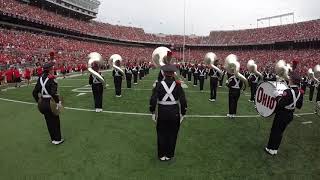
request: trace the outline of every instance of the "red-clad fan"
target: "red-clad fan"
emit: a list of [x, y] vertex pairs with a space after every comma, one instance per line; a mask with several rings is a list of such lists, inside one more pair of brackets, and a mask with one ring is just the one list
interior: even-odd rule
[[66, 69], [64, 65], [60, 68], [60, 72], [63, 74], [63, 78], [65, 78], [66, 74]]
[[43, 68], [40, 66], [38, 66], [36, 72], [37, 70], [37, 76], [40, 77], [42, 76], [43, 72]]
[[73, 66], [69, 65], [67, 67], [67, 73], [71, 73], [72, 71], [72, 67]]
[[16, 83], [16, 87], [20, 87], [21, 79], [21, 74], [19, 70], [20, 69], [15, 68], [13, 71], [14, 77], [14, 82]]
[[85, 64], [81, 64], [81, 69], [82, 73], [85, 73], [83, 72], [87, 70], [87, 68]]
[[26, 68], [24, 73], [24, 77], [27, 82], [28, 85], [30, 85], [31, 74], [31, 70], [28, 68]]
[[0, 85], [2, 85], [4, 80], [4, 76], [3, 78], [4, 74], [4, 73], [1, 69], [0, 72]]
[[13, 83], [13, 69], [12, 68], [8, 69], [5, 73], [6, 81], [8, 83]]
[[53, 73], [56, 77], [57, 73], [58, 67], [54, 66], [53, 67]]

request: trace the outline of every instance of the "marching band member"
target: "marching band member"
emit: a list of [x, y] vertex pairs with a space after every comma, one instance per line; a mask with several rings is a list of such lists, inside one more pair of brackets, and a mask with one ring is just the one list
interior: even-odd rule
[[228, 78], [227, 82], [227, 86], [229, 89], [229, 112], [226, 117], [233, 118], [234, 118], [236, 114], [237, 110], [237, 105], [241, 92], [242, 86], [244, 91], [248, 83], [246, 78], [240, 73], [239, 74], [240, 67], [240, 63], [238, 62], [238, 58], [235, 54], [231, 54], [226, 57], [225, 62], [225, 68], [227, 72], [227, 78]]
[[319, 81], [316, 85], [317, 91], [316, 102], [319, 102], [320, 100], [320, 86]]
[[207, 64], [205, 67], [205, 79], [208, 79], [208, 75], [210, 71], [210, 69]]
[[243, 82], [237, 77], [233, 74], [231, 74], [227, 73], [227, 78], [228, 78], [227, 82], [227, 86], [229, 89], [229, 96], [228, 94], [229, 100], [229, 112], [227, 115], [227, 117], [234, 118], [237, 112], [237, 105], [241, 92], [241, 90], [243, 86]]
[[255, 101], [255, 97], [258, 84], [259, 80], [260, 82], [260, 77], [254, 73], [250, 73], [248, 77], [248, 81], [250, 85], [251, 96], [250, 97], [249, 102], [253, 102]]
[[[165, 79], [159, 82], [157, 82], [150, 99], [150, 111], [153, 115], [152, 114], [153, 120], [157, 123], [156, 127], [157, 133], [158, 155], [159, 160], [163, 161], [167, 161], [173, 158], [174, 156], [177, 137], [180, 126], [181, 121], [183, 120], [183, 116], [186, 114], [187, 104], [184, 92], [179, 81], [175, 81], [174, 76], [176, 69], [175, 65], [165, 65], [160, 68], [164, 73]], [[156, 120], [155, 116], [155, 110], [158, 103], [158, 115]]]
[[[122, 81], [123, 75], [118, 69], [114, 69], [112, 73], [112, 75], [114, 78], [115, 93], [116, 97], [121, 97], [121, 91]], [[117, 61], [116, 63], [119, 68], [120, 66], [120, 61]], [[141, 75], [141, 71], [140, 69], [140, 73]]]
[[[103, 93], [104, 89], [103, 84], [99, 79], [91, 74], [90, 73], [89, 80], [89, 85], [91, 85], [94, 100], [95, 108], [96, 112], [98, 113], [103, 111], [102, 107]], [[101, 75], [101, 72], [99, 72], [99, 65], [97, 63], [93, 63], [95, 64], [92, 64], [92, 69], [97, 72]]]
[[200, 91], [203, 91], [204, 81], [206, 74], [206, 70], [202, 64], [199, 69], [199, 77], [200, 87]]
[[315, 87], [315, 83], [313, 79], [309, 78], [308, 82], [309, 90], [310, 88], [309, 95], [309, 101], [312, 102], [313, 100], [314, 91]]
[[195, 63], [193, 70], [194, 81], [193, 86], [197, 86], [197, 84], [199, 77], [199, 66], [196, 64]]
[[186, 64], [186, 63], [183, 64], [182, 75], [185, 80], [187, 76], [187, 73], [188, 69], [187, 71], [188, 68]]
[[134, 83], [135, 85], [138, 84], [138, 68], [136, 64], [137, 63], [135, 63], [132, 69], [133, 76], [134, 80]]
[[[64, 142], [64, 139], [61, 138], [60, 121], [59, 115], [54, 115], [50, 107], [50, 105], [51, 97], [57, 104], [57, 108], [61, 108], [62, 107], [61, 102], [57, 93], [57, 91], [58, 85], [54, 75], [53, 74], [52, 69], [53, 63], [48, 63], [43, 66], [44, 72], [43, 70], [43, 74], [39, 79], [38, 77], [37, 83], [33, 91], [33, 96], [36, 102], [39, 102], [39, 108], [40, 112], [44, 115], [49, 133], [52, 141], [51, 141], [53, 145], [58, 145]], [[38, 100], [41, 98], [41, 101]], [[40, 97], [39, 99], [39, 95], [40, 93]]]
[[226, 71], [224, 69], [219, 67], [219, 66], [218, 64], [218, 68], [220, 68], [222, 72], [221, 77], [219, 81], [219, 87], [222, 87], [223, 85], [224, 75], [225, 77]]
[[304, 76], [301, 81], [300, 84], [301, 89], [305, 92], [308, 84], [308, 81], [306, 76]]
[[270, 81], [271, 79], [271, 72], [270, 74], [268, 69], [266, 69], [263, 73], [264, 78], [263, 76], [264, 81]]
[[189, 62], [187, 74], [188, 80], [188, 82], [191, 82], [192, 70], [192, 66]]
[[139, 67], [139, 80], [143, 80], [142, 79], [144, 76], [144, 68], [142, 64], [140, 64]]
[[182, 76], [183, 66], [180, 62], [178, 65], [179, 73], [179, 75]]
[[[218, 84], [220, 76], [221, 76], [219, 72], [215, 69], [214, 68], [210, 68], [208, 75], [210, 76], [210, 96], [209, 101], [214, 102], [216, 101], [217, 89]], [[214, 65], [216, 66], [218, 65], [218, 61], [216, 61], [218, 60], [214, 61]]]
[[272, 155], [276, 155], [278, 152], [279, 147], [282, 139], [283, 133], [288, 125], [293, 119], [293, 114], [295, 110], [295, 108], [301, 109], [301, 108], [303, 104], [303, 94], [304, 94], [303, 90], [300, 90], [298, 86], [299, 86], [301, 80], [300, 76], [296, 73], [295, 72], [291, 72], [289, 82], [289, 88], [285, 90], [284, 91], [282, 96], [277, 97], [277, 106], [275, 115], [271, 130], [268, 144], [265, 150], [268, 154]]
[[131, 88], [132, 73], [132, 65], [130, 64], [129, 66], [129, 63], [125, 69], [125, 73], [127, 85], [127, 88]]

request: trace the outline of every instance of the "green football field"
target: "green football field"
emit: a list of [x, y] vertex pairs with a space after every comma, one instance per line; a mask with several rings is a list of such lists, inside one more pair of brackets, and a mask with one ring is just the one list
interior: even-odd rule
[[0, 136], [1, 140], [0, 151], [0, 180], [26, 179], [30, 180], [55, 179], [75, 180], [82, 179], [86, 180], [117, 179], [146, 179], [150, 180], [167, 179], [189, 180], [194, 179], [272, 179], [276, 180], [283, 179], [320, 179], [320, 118], [312, 113], [314, 109], [314, 105], [305, 99], [303, 109], [297, 110], [293, 121], [284, 133], [284, 137], [277, 156], [273, 157], [265, 153], [263, 149], [267, 143], [272, 122], [272, 118], [263, 118], [258, 116], [253, 104], [248, 102], [248, 93], [242, 94], [238, 104], [238, 117], [232, 120], [225, 117], [228, 110], [227, 88], [223, 87], [218, 89], [217, 102], [209, 102], [208, 81], [205, 83], [205, 92], [200, 92], [198, 87], [194, 87], [188, 82], [189, 87], [185, 89], [189, 107], [186, 118], [182, 123], [177, 144], [175, 159], [169, 162], [161, 162], [157, 159], [155, 123], [151, 119], [148, 110], [152, 85], [159, 71], [154, 69], [150, 74], [131, 89], [125, 89], [125, 80], [123, 84], [122, 98], [116, 98], [114, 91], [111, 73], [107, 72], [105, 76], [109, 85], [105, 91], [103, 103], [104, 113], [93, 113], [93, 100], [88, 83], [88, 75], [58, 80], [60, 93], [63, 97], [65, 109], [61, 116], [62, 133], [66, 141], [62, 145], [56, 146], [51, 144], [43, 116], [39, 113], [31, 94], [34, 85], [0, 92]]

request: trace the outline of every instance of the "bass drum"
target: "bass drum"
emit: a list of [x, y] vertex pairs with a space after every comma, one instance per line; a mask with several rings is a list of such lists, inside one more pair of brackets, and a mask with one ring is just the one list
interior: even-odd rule
[[[38, 110], [43, 114], [49, 111], [51, 111], [53, 115], [57, 116], [61, 113], [62, 109], [63, 108], [57, 108], [57, 104], [54, 100], [53, 98], [47, 99], [39, 98], [38, 105]], [[45, 102], [46, 101], [48, 102]]]
[[287, 84], [283, 82], [273, 82], [269, 81], [271, 82], [264, 82], [259, 85], [256, 92], [255, 101], [256, 108], [259, 114], [263, 117], [267, 117], [271, 116], [274, 112], [276, 108], [277, 104], [276, 97], [282, 95], [284, 90], [289, 88], [288, 87]]

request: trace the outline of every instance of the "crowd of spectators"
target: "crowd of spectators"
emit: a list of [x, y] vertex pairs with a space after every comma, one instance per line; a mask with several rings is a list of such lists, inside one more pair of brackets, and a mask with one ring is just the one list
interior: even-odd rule
[[[183, 36], [179, 35], [160, 35], [145, 33], [142, 28], [113, 25], [92, 20], [93, 21], [83, 21], [68, 17], [33, 6], [22, 3], [16, 0], [6, 0], [0, 2], [0, 14], [6, 13], [7, 15], [20, 17], [26, 20], [40, 23], [80, 32], [100, 36], [124, 40], [150, 42], [157, 42], [178, 44], [182, 44], [184, 41]], [[281, 41], [293, 41], [320, 38], [320, 20], [312, 20], [314, 21], [309, 21], [285, 25], [262, 28], [228, 31], [213, 31], [207, 36], [186, 36], [186, 44], [201, 44], [224, 45], [251, 44], [269, 43]]]
[[[87, 64], [87, 55], [91, 52], [99, 52], [105, 58], [106, 62], [112, 54], [120, 54], [123, 58], [125, 62], [134, 62], [138, 63], [151, 61], [151, 55], [154, 49], [149, 47], [141, 47], [96, 43], [77, 40], [59, 37], [49, 36], [41, 34], [35, 34], [30, 32], [5, 29], [0, 29], [0, 64], [3, 67], [8, 67], [12, 64], [33, 64], [42, 63], [48, 60], [50, 52], [54, 52], [57, 66], [62, 66], [83, 64]], [[213, 51], [220, 59], [220, 63], [223, 64], [223, 59], [228, 55], [232, 53], [237, 55], [240, 59], [241, 67], [246, 68], [246, 62], [250, 59], [254, 59], [258, 65], [259, 69], [266, 67], [273, 67], [276, 61], [283, 59], [289, 62], [296, 61], [300, 62], [300, 69], [302, 73], [306, 73], [308, 68], [313, 67], [317, 64], [319, 64], [320, 54], [320, 49], [302, 49], [298, 50], [217, 50]], [[205, 49], [197, 50], [191, 49], [186, 51], [185, 56], [186, 62], [195, 63], [202, 63], [205, 55], [211, 49]], [[180, 63], [182, 55], [179, 51], [174, 51], [174, 56]]]

